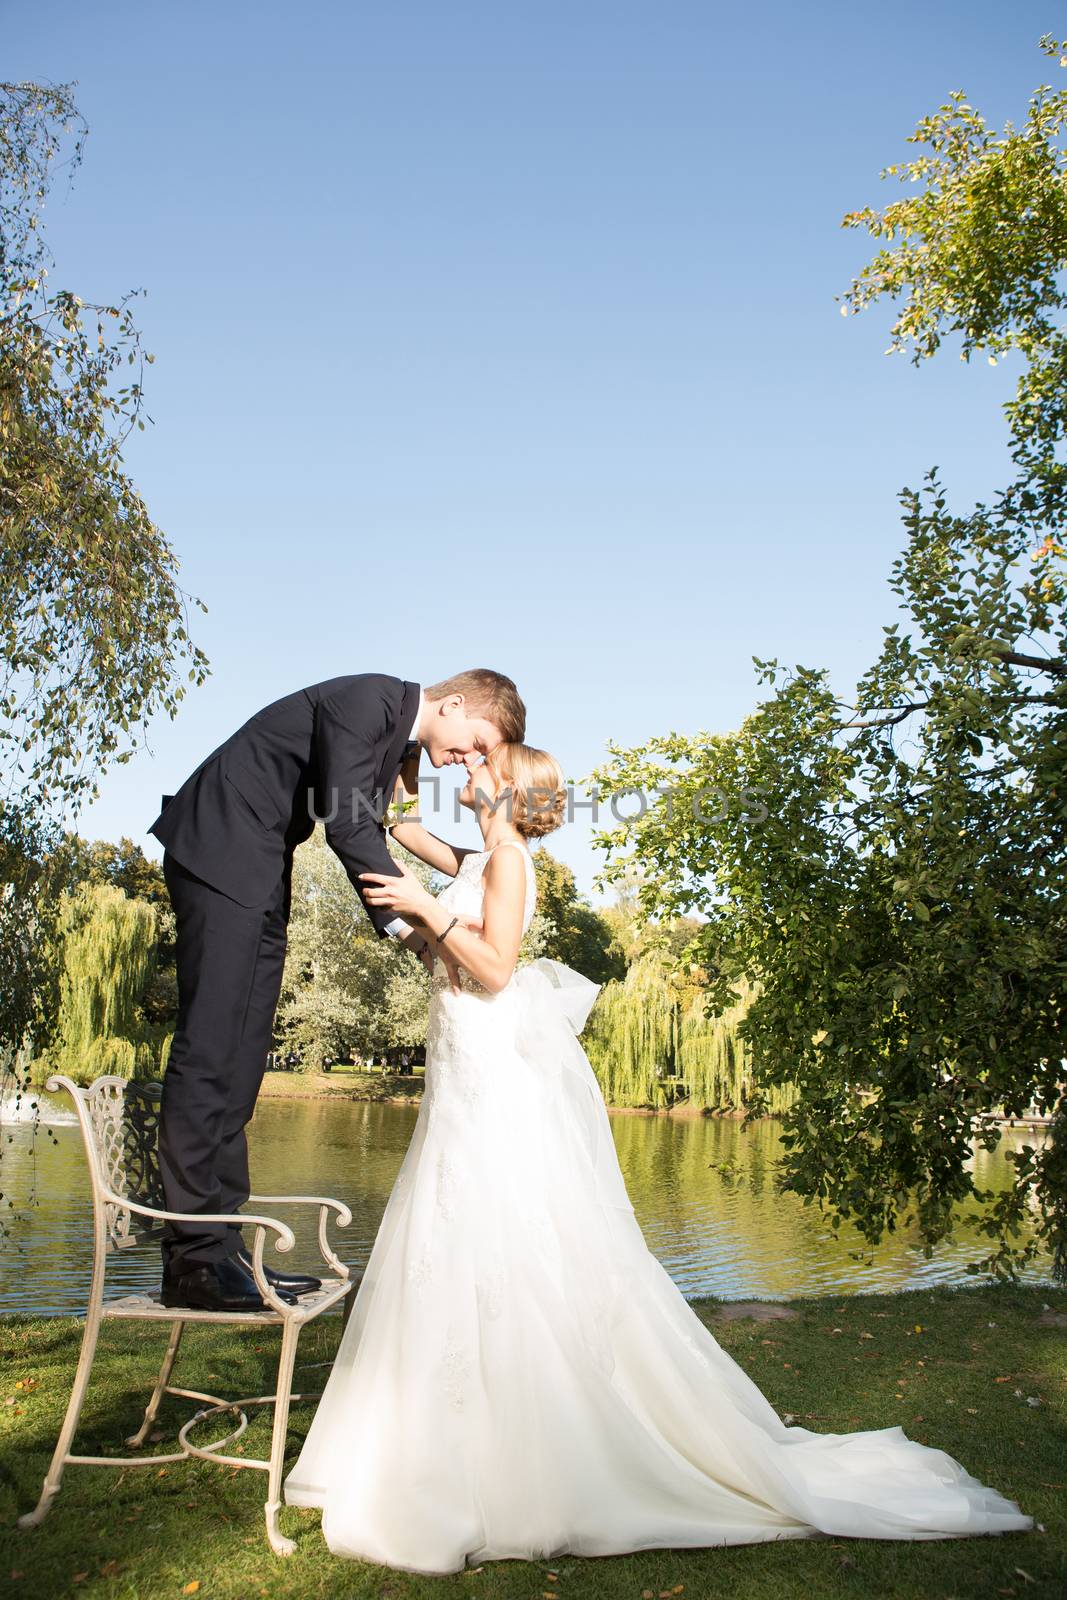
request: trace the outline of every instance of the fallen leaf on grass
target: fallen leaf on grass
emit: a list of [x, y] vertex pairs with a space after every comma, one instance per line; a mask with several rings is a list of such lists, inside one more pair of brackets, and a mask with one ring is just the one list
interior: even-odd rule
[[182, 1593], [189, 1595], [195, 1594], [199, 1591], [200, 1585], [200, 1580], [192, 1580], [183, 1587]]

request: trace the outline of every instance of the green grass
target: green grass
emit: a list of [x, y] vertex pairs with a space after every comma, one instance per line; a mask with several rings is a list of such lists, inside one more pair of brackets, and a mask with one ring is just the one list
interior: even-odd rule
[[[549, 1592], [568, 1600], [639, 1600], [644, 1592], [680, 1591], [682, 1600], [816, 1600], [823, 1596], [936, 1599], [1067, 1594], [1067, 1328], [1041, 1321], [1043, 1304], [1067, 1314], [1067, 1290], [993, 1288], [794, 1301], [795, 1321], [716, 1321], [714, 1301], [697, 1306], [720, 1342], [755, 1379], [778, 1411], [819, 1432], [901, 1425], [910, 1436], [945, 1449], [980, 1478], [1016, 1499], [1043, 1527], [1029, 1534], [925, 1542], [818, 1539], [548, 1563], [501, 1562], [449, 1578], [425, 1578], [333, 1558], [322, 1541], [317, 1512], [284, 1511], [283, 1528], [297, 1539], [297, 1554], [285, 1561], [271, 1555], [261, 1521], [266, 1475], [197, 1463], [124, 1470], [69, 1467], [55, 1508], [40, 1529], [22, 1533], [12, 1524], [36, 1501], [76, 1361], [82, 1324], [69, 1319], [6, 1318], [0, 1325], [0, 1512], [0, 1589], [16, 1597], [166, 1597], [195, 1592], [201, 1600], [373, 1597], [392, 1600], [471, 1595], [479, 1600], [535, 1600]], [[162, 1348], [162, 1333], [106, 1324], [76, 1450], [122, 1453], [122, 1438], [136, 1427]], [[236, 1396], [270, 1389], [275, 1330], [191, 1329], [175, 1381]], [[329, 1361], [339, 1335], [339, 1318], [310, 1327], [300, 1344], [303, 1365]], [[171, 1399], [163, 1411], [161, 1453], [192, 1404]], [[244, 1436], [248, 1454], [265, 1454], [265, 1417]], [[296, 1407], [290, 1443], [294, 1457], [309, 1408]], [[320, 1388], [323, 1368], [298, 1372], [298, 1386]]]
[[261, 1097], [272, 1099], [342, 1099], [376, 1102], [400, 1100], [417, 1101], [422, 1095], [425, 1080], [423, 1071], [405, 1073], [398, 1070], [385, 1073], [338, 1066], [327, 1072], [313, 1069], [301, 1072], [266, 1072], [260, 1090]]

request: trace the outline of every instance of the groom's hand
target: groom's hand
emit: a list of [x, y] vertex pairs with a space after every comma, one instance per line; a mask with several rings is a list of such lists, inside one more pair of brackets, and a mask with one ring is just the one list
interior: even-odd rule
[[433, 952], [432, 947], [424, 935], [418, 930], [408, 927], [405, 931], [397, 935], [398, 941], [411, 951], [423, 964], [430, 974], [433, 969]]

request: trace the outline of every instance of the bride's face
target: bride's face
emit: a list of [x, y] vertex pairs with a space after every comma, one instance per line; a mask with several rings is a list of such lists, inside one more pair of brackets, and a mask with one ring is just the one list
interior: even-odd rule
[[466, 760], [468, 774], [466, 782], [458, 797], [460, 804], [477, 812], [481, 806], [491, 805], [508, 786], [506, 775], [498, 774], [494, 760], [475, 755]]

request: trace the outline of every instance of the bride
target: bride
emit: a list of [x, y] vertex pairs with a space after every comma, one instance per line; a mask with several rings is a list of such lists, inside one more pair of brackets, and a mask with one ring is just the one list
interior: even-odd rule
[[561, 825], [565, 798], [560, 767], [548, 754], [523, 745], [502, 745], [470, 773], [460, 799], [477, 814], [484, 849], [455, 849], [413, 822], [394, 827], [399, 842], [452, 880], [436, 899], [406, 870], [401, 878], [366, 873], [369, 899], [418, 924], [450, 960], [435, 962], [428, 1026], [425, 1095], [321, 1402], [284, 1491], [289, 1504], [322, 1507], [325, 1542], [337, 1554], [429, 1574], [449, 1574], [490, 1559], [607, 1555], [658, 1547], [700, 1547], [827, 1535], [916, 1540], [1028, 1530], [1034, 1520], [944, 1452], [908, 1439], [900, 1426], [836, 1435], [784, 1424], [752, 1380], [717, 1343], [645, 1244], [624, 1187], [600, 1090], [578, 1037], [598, 988], [564, 965], [544, 960], [516, 968], [520, 942], [535, 909], [535, 873], [526, 842]]

